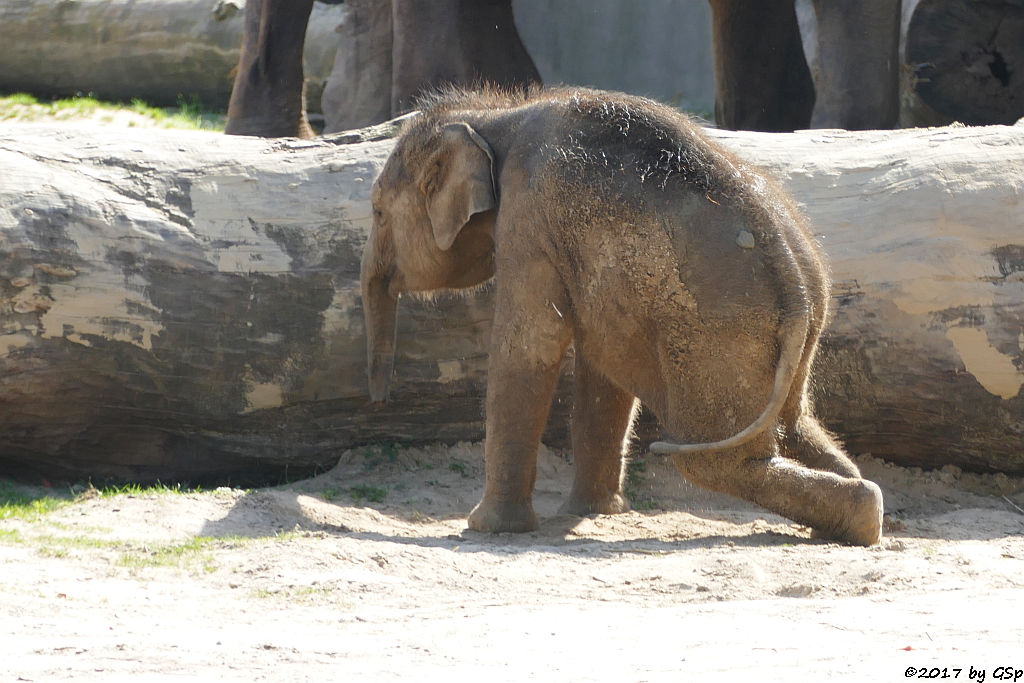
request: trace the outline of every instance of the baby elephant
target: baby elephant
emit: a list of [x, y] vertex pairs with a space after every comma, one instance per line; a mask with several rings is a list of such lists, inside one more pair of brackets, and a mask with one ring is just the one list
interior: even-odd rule
[[658, 416], [665, 429], [687, 445], [655, 443], [651, 450], [672, 453], [678, 470], [692, 483], [745, 499], [814, 529], [818, 535], [866, 546], [880, 541], [882, 497], [813, 416], [808, 390], [812, 361], [828, 313], [829, 283], [822, 255], [792, 201], [769, 180], [705, 138], [697, 126], [676, 111], [640, 97], [578, 89], [556, 89], [514, 94], [492, 91], [447, 91], [424, 100], [421, 113], [408, 122], [373, 189], [374, 226], [363, 256], [361, 278], [367, 330], [370, 394], [375, 402], [386, 399], [394, 354], [396, 302], [401, 293], [472, 287], [494, 277], [496, 288], [486, 403], [486, 484], [483, 498], [469, 516], [469, 527], [485, 532], [528, 531], [539, 526], [532, 504], [538, 446], [567, 346], [575, 346], [575, 395], [572, 423], [575, 481], [563, 511], [570, 514], [617, 513], [629, 509], [623, 493], [623, 456], [640, 400]]

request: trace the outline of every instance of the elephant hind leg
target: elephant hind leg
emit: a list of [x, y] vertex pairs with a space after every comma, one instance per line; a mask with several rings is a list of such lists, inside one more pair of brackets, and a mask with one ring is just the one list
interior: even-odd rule
[[[786, 437], [783, 443], [784, 454], [813, 469], [834, 473], [845, 477], [860, 478], [859, 470], [835, 440], [814, 416], [812, 402], [810, 398], [810, 372], [818, 346], [818, 340], [825, 325], [826, 307], [824, 297], [814, 307], [810, 333], [806, 341], [803, 357], [793, 381], [791, 392], [780, 414], [780, 418], [786, 430]], [[822, 266], [812, 263], [810, 254], [804, 254], [806, 261], [804, 271], [815, 280], [811, 286], [812, 291], [823, 291], [826, 285], [820, 275]]]
[[772, 438], [768, 437], [727, 453], [679, 455], [673, 457], [676, 467], [692, 483], [746, 500], [799, 523], [812, 527], [817, 535], [856, 545], [872, 545], [880, 542], [882, 526], [882, 494], [877, 485], [866, 480], [808, 468], [802, 464], [777, 455]]
[[576, 385], [572, 421], [572, 441], [575, 471], [573, 486], [568, 499], [561, 509], [561, 513], [578, 515], [622, 513], [629, 510], [629, 504], [623, 492], [623, 464], [630, 432], [639, 404], [632, 395], [618, 387], [588, 363], [581, 350], [577, 350], [575, 372]]
[[831, 435], [810, 412], [805, 412], [797, 418], [791, 430], [787, 431], [784, 447], [787, 456], [812, 469], [834, 473], [840, 476], [850, 478], [860, 478], [860, 471]]

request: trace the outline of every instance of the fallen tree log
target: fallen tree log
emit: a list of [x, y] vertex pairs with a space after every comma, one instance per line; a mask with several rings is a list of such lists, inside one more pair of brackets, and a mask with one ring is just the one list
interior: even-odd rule
[[[331, 466], [342, 449], [368, 443], [446, 441], [482, 438], [487, 336], [491, 311], [489, 291], [428, 302], [403, 298], [392, 403], [380, 409], [368, 405], [358, 276], [360, 252], [370, 223], [369, 190], [392, 144], [351, 134], [311, 141], [257, 139], [190, 132], [11, 124], [0, 126], [0, 466], [5, 473], [29, 471], [67, 478], [251, 482]], [[805, 207], [833, 262], [835, 314], [817, 366], [818, 412], [856, 454], [868, 452], [901, 464], [1024, 474], [1024, 240], [1021, 236], [1021, 198], [1024, 193], [1024, 128], [992, 127], [870, 132], [813, 131], [784, 135], [712, 131], [715, 138], [779, 175]], [[568, 378], [557, 396], [546, 437], [551, 443], [567, 442]], [[649, 420], [640, 426], [643, 439], [657, 432]]]
[[[25, 92], [48, 97], [67, 97], [90, 92], [101, 98], [126, 101], [137, 97], [157, 106], [175, 106], [180, 96], [196, 96], [205, 106], [226, 109], [230, 96], [244, 28], [244, 0], [22, 0], [8, 0], [0, 4], [0, 92]], [[335, 31], [345, 15], [343, 6], [316, 4], [310, 19], [304, 56], [308, 110], [320, 112], [320, 95], [332, 68], [338, 41]]]

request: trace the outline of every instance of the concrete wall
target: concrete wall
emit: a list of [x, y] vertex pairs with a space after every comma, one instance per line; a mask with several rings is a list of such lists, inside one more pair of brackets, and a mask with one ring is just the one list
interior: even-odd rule
[[584, 85], [645, 95], [709, 117], [714, 110], [714, 75], [711, 41], [710, 9], [707, 0], [513, 0], [516, 22], [523, 40], [546, 83]]

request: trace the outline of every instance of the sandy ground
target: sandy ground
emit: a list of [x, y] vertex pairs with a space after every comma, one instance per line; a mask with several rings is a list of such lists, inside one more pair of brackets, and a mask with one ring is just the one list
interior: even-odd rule
[[0, 521], [0, 680], [53, 681], [223, 680], [273, 681], [482, 679], [491, 681], [866, 680], [892, 681], [916, 678], [1010, 680], [1024, 665], [1024, 481], [1005, 477], [906, 470], [861, 457], [863, 473], [881, 484], [886, 496], [886, 537], [880, 546], [859, 549], [811, 539], [807, 530], [735, 500], [706, 493], [683, 482], [665, 459], [647, 455], [629, 487], [639, 510], [619, 516], [569, 517], [554, 514], [568, 489], [572, 468], [561, 453], [542, 452], [537, 507], [545, 519], [540, 531], [524, 535], [485, 535], [466, 530], [464, 517], [482, 490], [482, 447], [465, 444], [424, 450], [364, 449], [345, 453], [335, 470], [313, 479], [260, 490], [102, 497], [86, 491], [75, 503], [37, 519]]

